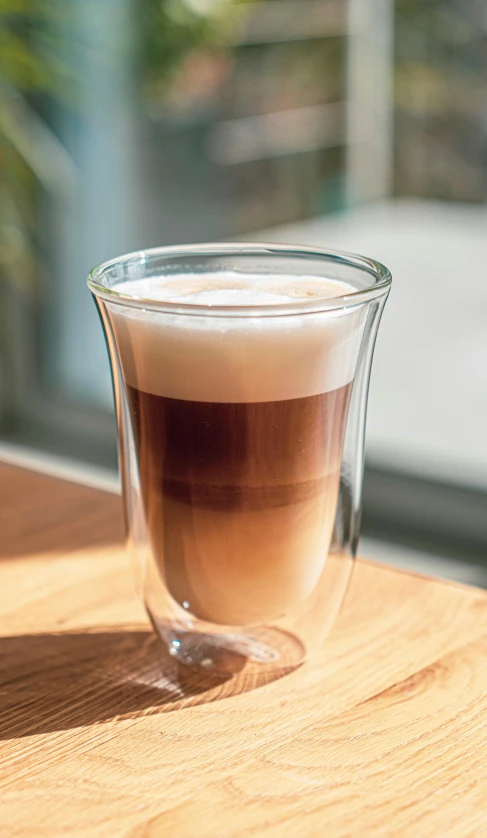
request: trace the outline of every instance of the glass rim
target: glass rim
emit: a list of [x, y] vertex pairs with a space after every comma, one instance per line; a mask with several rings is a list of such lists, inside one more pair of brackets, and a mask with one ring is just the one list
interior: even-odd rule
[[[345, 309], [370, 302], [388, 292], [392, 281], [391, 273], [386, 266], [374, 259], [350, 252], [312, 246], [248, 241], [244, 242], [205, 243], [176, 246], [163, 246], [127, 253], [102, 263], [90, 271], [87, 280], [88, 287], [97, 298], [131, 308], [185, 315], [233, 317], [279, 316]], [[215, 305], [161, 301], [122, 293], [103, 284], [103, 278], [118, 266], [145, 263], [151, 258], [171, 259], [187, 256], [233, 256], [237, 257], [245, 255], [287, 257], [322, 260], [355, 268], [375, 278], [375, 282], [370, 286], [339, 296], [314, 300], [302, 299], [287, 303], [255, 306]], [[135, 281], [143, 280], [142, 276]]]

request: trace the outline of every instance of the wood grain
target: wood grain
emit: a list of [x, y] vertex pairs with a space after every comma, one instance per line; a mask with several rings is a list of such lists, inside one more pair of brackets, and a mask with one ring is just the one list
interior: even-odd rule
[[0, 590], [0, 835], [44, 838], [63, 835], [119, 838], [223, 838], [321, 836], [340, 838], [355, 836], [467, 837], [487, 835], [487, 596], [481, 591], [429, 580], [359, 562], [345, 606], [329, 640], [317, 658], [283, 679], [252, 690], [252, 680], [213, 681], [180, 669], [164, 655], [133, 593], [128, 562], [122, 547], [119, 498], [8, 466], [0, 466], [1, 530]]

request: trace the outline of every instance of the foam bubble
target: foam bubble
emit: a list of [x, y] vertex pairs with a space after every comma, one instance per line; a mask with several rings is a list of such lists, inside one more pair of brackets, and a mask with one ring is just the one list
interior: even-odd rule
[[341, 296], [356, 289], [346, 283], [313, 277], [250, 277], [242, 275], [218, 273], [212, 276], [186, 276], [175, 279], [154, 278], [117, 285], [118, 292], [142, 299], [208, 305], [209, 315], [176, 314], [132, 308], [109, 302], [107, 306], [127, 383], [147, 393], [185, 400], [235, 403], [271, 401], [298, 398], [331, 391], [347, 384], [353, 379], [364, 326], [364, 312], [361, 307], [281, 316], [211, 317], [211, 306], [276, 305], [304, 300]]

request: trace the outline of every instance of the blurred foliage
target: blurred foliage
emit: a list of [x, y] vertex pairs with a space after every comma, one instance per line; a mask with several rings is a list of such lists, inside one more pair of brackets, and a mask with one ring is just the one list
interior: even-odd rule
[[218, 0], [218, 2], [204, 2], [195, 0], [140, 0], [137, 10], [137, 17], [140, 28], [138, 38], [140, 47], [139, 64], [141, 71], [160, 78], [168, 77], [182, 60], [188, 51], [203, 44], [214, 44], [218, 42], [227, 9], [233, 0]]
[[38, 3], [34, 4], [25, 0], [0, 0], [0, 281], [10, 279], [18, 285], [25, 284], [33, 274], [33, 249], [31, 231], [35, 230], [35, 222], [32, 216], [32, 203], [35, 190], [35, 179], [32, 175], [31, 153], [35, 154], [24, 113], [22, 118], [19, 114], [19, 92], [26, 93], [38, 92], [51, 86], [51, 80], [48, 66], [41, 56], [31, 46], [32, 32], [45, 28], [50, 10], [50, 4]]
[[60, 0], [0, 0], [0, 282], [9, 283], [24, 294], [31, 291], [38, 275], [39, 259], [41, 249], [37, 200], [40, 183], [46, 192], [64, 201], [73, 185], [76, 174], [72, 162], [52, 131], [41, 115], [37, 106], [46, 97], [66, 103], [72, 102], [76, 77], [69, 61], [63, 60], [63, 36], [72, 22], [73, 3]]
[[62, 3], [58, 0], [0, 0], [0, 84], [7, 84], [24, 93], [48, 93], [54, 96], [62, 96], [67, 82], [72, 82], [75, 77], [69, 62], [62, 61], [60, 48], [62, 36], [71, 22], [74, 8], [73, 3], [69, 1]]
[[[117, 71], [118, 62], [129, 63], [134, 67], [142, 93], [160, 100], [171, 95], [171, 84], [175, 89], [175, 99], [184, 99], [185, 88], [198, 97], [217, 87], [223, 71], [218, 56], [222, 51], [240, 0], [139, 0], [127, 5], [135, 26], [106, 50], [97, 40], [96, 30], [86, 43], [86, 17], [121, 12], [124, 3], [113, 0], [105, 4], [96, 0], [92, 9], [81, 0], [0, 0], [0, 280], [8, 278], [25, 287], [31, 283], [38, 253], [36, 203], [39, 182], [50, 193], [63, 200], [72, 183], [73, 168], [64, 150], [40, 114], [38, 105], [48, 98], [77, 109], [84, 96], [79, 96], [84, 80], [80, 71], [87, 57], [98, 62], [100, 72]], [[85, 16], [80, 30], [80, 13]], [[106, 63], [115, 61], [111, 69]]]
[[[259, 0], [175, 0], [139, 0], [137, 7], [137, 66], [142, 92], [149, 97], [160, 99], [169, 94], [174, 84], [177, 94], [184, 85], [184, 75], [194, 76], [200, 73], [207, 76], [218, 75], [230, 35], [239, 18], [239, 6], [244, 14], [251, 5]], [[188, 73], [184, 66], [188, 61]]]
[[485, 163], [487, 124], [487, 31], [485, 25], [485, 0], [396, 0], [395, 46], [396, 156], [395, 178], [397, 193], [462, 201], [485, 201], [487, 196], [487, 171]]

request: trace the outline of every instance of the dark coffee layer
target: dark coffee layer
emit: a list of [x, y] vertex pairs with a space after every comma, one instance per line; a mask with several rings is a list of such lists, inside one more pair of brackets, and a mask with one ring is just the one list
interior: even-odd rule
[[183, 401], [151, 395], [128, 387], [138, 446], [142, 480], [146, 490], [163, 488], [170, 494], [185, 502], [207, 505], [214, 494], [215, 502], [227, 506], [226, 493], [231, 507], [237, 506], [240, 493], [243, 506], [252, 490], [261, 489], [271, 505], [275, 505], [275, 492], [282, 492], [283, 503], [294, 502], [293, 490], [309, 495], [310, 487], [335, 467], [340, 458], [343, 427], [350, 387], [345, 387], [322, 395], [280, 402], [225, 404]]

